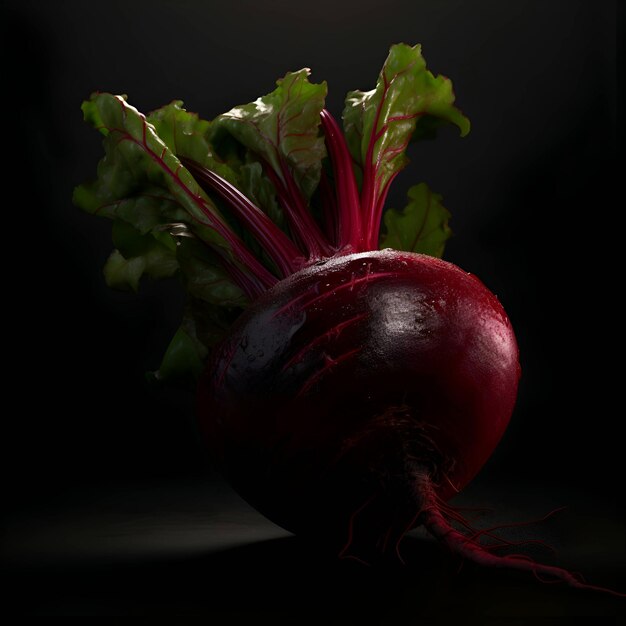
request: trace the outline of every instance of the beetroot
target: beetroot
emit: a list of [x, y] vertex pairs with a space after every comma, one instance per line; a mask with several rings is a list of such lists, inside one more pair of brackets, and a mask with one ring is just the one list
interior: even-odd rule
[[477, 278], [444, 261], [423, 255], [386, 250], [349, 255], [313, 265], [278, 283], [241, 316], [201, 379], [199, 413], [208, 444], [215, 449], [224, 471], [238, 491], [266, 516], [294, 533], [331, 528], [345, 535], [350, 514], [371, 495], [382, 498], [389, 487], [408, 502], [390, 502], [377, 531], [383, 536], [393, 524], [410, 527], [422, 504], [413, 495], [416, 472], [430, 475], [436, 495], [445, 500], [463, 488], [489, 458], [507, 426], [516, 399], [519, 370], [517, 346], [511, 325], [500, 303]]
[[508, 318], [497, 298], [475, 277], [440, 258], [450, 231], [442, 198], [421, 183], [410, 188], [408, 205], [401, 211], [384, 207], [390, 185], [406, 164], [408, 144], [434, 135], [441, 124], [452, 123], [466, 135], [470, 123], [457, 108], [449, 79], [428, 72], [419, 46], [392, 45], [374, 90], [349, 92], [343, 114], [343, 131], [324, 105], [327, 85], [309, 83], [307, 68], [286, 74], [271, 93], [206, 122], [175, 101], [145, 116], [126, 103], [126, 97], [97, 92], [83, 105], [84, 117], [104, 135], [105, 158], [98, 165], [98, 179], [75, 189], [74, 200], [82, 209], [112, 219], [115, 248], [104, 269], [110, 286], [137, 289], [141, 276], [179, 276], [189, 296], [184, 319], [154, 377], [159, 380], [190, 376], [198, 383], [198, 414], [206, 442], [220, 468], [237, 491], [265, 516], [294, 533], [322, 538], [340, 556], [368, 562], [399, 556], [399, 544], [407, 531], [421, 524], [455, 554], [481, 564], [525, 570], [581, 588], [592, 588], [567, 571], [518, 555], [496, 556], [503, 543], [486, 545], [479, 538], [492, 530], [475, 531], [447, 501], [469, 483], [492, 454], [508, 425], [516, 400], [520, 370], [517, 343]]

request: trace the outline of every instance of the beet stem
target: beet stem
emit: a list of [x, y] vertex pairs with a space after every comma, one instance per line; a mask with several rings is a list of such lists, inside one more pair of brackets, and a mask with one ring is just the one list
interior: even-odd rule
[[321, 121], [333, 170], [337, 196], [336, 203], [338, 210], [338, 229], [339, 247], [351, 246], [354, 252], [364, 250], [363, 234], [361, 220], [361, 203], [352, 164], [352, 159], [345, 138], [333, 116], [328, 110], [324, 109], [321, 112]]
[[288, 276], [296, 271], [298, 259], [301, 255], [295, 245], [279, 227], [257, 206], [236, 187], [221, 176], [198, 163], [185, 157], [181, 157], [181, 162], [199, 182], [203, 189], [208, 192], [213, 191], [224, 201], [228, 204], [232, 212], [250, 231], [268, 255], [276, 265], [282, 277]]

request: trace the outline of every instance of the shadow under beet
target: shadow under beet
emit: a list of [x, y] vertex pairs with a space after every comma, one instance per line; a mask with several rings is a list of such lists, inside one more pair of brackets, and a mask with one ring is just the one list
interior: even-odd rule
[[[2, 539], [3, 612], [16, 615], [111, 615], [145, 617], [198, 616], [221, 625], [266, 623], [298, 625], [347, 624], [373, 624], [384, 626], [451, 624], [498, 626], [582, 624], [592, 616], [598, 624], [615, 624], [626, 607], [626, 600], [539, 582], [529, 573], [482, 568], [469, 563], [463, 565], [420, 528], [404, 538], [400, 546], [404, 564], [399, 561], [369, 567], [351, 559], [340, 560], [325, 545], [291, 536], [258, 514], [220, 480], [178, 481], [82, 489], [8, 514]], [[566, 566], [573, 563], [592, 583], [625, 589], [623, 561], [618, 550], [623, 524], [607, 509], [605, 517], [588, 519], [591, 504], [572, 492], [567, 498], [573, 509], [544, 523], [523, 529], [513, 539], [540, 538], [559, 548], [558, 558], [543, 552], [531, 553], [535, 558]], [[537, 510], [551, 510], [531, 489], [526, 496], [521, 488], [507, 496], [520, 505], [514, 510], [502, 488], [482, 488], [461, 503], [469, 506], [497, 501], [503, 517], [478, 520], [481, 528], [507, 521], [538, 519]]]
[[623, 610], [625, 601], [540, 583], [521, 573], [484, 570], [471, 565], [462, 568], [433, 541], [410, 536], [402, 543], [402, 554], [406, 563], [372, 567], [348, 559], [340, 561], [333, 559], [318, 546], [293, 537], [273, 539], [204, 554], [150, 558], [125, 562], [80, 562], [60, 567], [50, 564], [39, 569], [26, 569], [10, 574], [8, 595], [16, 613], [27, 615], [67, 615], [202, 616], [220, 618], [219, 624], [247, 623], [256, 618], [272, 619], [274, 623], [307, 624], [518, 624], [526, 618], [540, 624], [578, 624], [581, 615], [603, 617], [609, 625]]
[[[315, 546], [293, 537], [282, 537], [209, 553], [149, 557], [137, 560], [107, 562], [80, 561], [60, 566], [51, 563], [39, 568], [24, 568], [11, 572], [9, 586], [13, 588], [10, 595], [16, 613], [48, 615], [97, 614], [153, 615], [160, 614], [195, 615], [241, 614], [316, 619], [322, 624], [336, 618], [368, 618], [385, 613], [399, 590], [398, 581], [404, 575], [399, 568], [373, 569], [351, 560], [335, 561]], [[411, 539], [407, 541], [406, 552], [419, 552], [431, 573], [442, 560], [437, 546]], [[439, 576], [431, 577], [431, 594]], [[425, 591], [424, 587], [415, 593], [416, 600]], [[429, 584], [425, 577], [421, 585]], [[419, 581], [420, 575], [411, 577]]]

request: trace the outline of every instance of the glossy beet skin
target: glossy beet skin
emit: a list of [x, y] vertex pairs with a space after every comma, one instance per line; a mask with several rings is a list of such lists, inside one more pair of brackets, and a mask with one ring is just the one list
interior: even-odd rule
[[242, 315], [210, 364], [199, 386], [199, 416], [208, 441], [223, 471], [240, 494], [268, 518], [292, 532], [323, 531], [345, 533], [350, 516], [370, 498], [379, 498], [378, 512], [370, 519], [369, 526], [411, 523], [420, 504], [412, 490], [416, 472], [427, 472], [437, 496], [445, 500], [464, 487], [492, 454], [506, 428], [514, 406], [520, 371], [516, 341], [508, 318], [496, 297], [476, 278], [451, 263], [420, 254], [383, 250], [337, 257], [306, 268], [286, 278], [264, 294]]

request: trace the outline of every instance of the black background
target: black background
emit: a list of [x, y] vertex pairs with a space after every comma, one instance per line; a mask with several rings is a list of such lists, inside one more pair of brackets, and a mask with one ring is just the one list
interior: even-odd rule
[[[467, 496], [474, 505], [494, 502], [521, 516], [569, 505], [555, 542], [572, 551], [608, 585], [624, 585], [623, 459], [620, 363], [617, 329], [623, 315], [616, 298], [623, 284], [616, 216], [623, 202], [614, 192], [624, 186], [613, 166], [623, 102], [617, 90], [616, 2], [397, 1], [224, 3], [156, 0], [151, 2], [3, 2], [4, 56], [4, 240], [7, 244], [3, 306], [6, 314], [4, 447], [7, 524], [4, 546], [25, 587], [16, 586], [16, 612], [146, 613], [163, 611], [163, 603], [142, 586], [141, 610], [127, 591], [122, 604], [111, 586], [111, 601], [77, 601], [71, 593], [39, 594], [50, 578], [21, 556], [18, 530], [54, 515], [61, 527], [75, 506], [101, 511], [105, 494], [132, 519], [137, 485], [148, 491], [141, 514], [158, 516], [160, 486], [171, 485], [169, 495], [192, 484], [190, 503], [202, 492], [203, 503], [229, 502], [196, 435], [192, 396], [184, 392], [149, 388], [143, 372], [155, 369], [181, 314], [182, 296], [175, 281], [144, 285], [138, 295], [111, 292], [104, 284], [101, 268], [110, 250], [110, 224], [79, 212], [71, 203], [72, 187], [94, 176], [101, 149], [98, 135], [83, 123], [79, 105], [94, 89], [128, 94], [130, 102], [145, 112], [177, 98], [207, 119], [271, 90], [275, 79], [289, 70], [312, 67], [312, 80], [329, 82], [328, 108], [338, 116], [346, 90], [372, 88], [390, 43], [421, 43], [430, 70], [452, 77], [459, 105], [472, 121], [472, 133], [462, 140], [452, 129], [410, 151], [411, 165], [397, 179], [389, 203], [399, 206], [409, 185], [424, 180], [445, 198], [455, 234], [444, 257], [477, 275], [500, 297], [515, 327], [520, 345], [523, 374], [518, 404], [509, 431]], [[279, 544], [230, 556], [226, 550], [201, 565], [178, 563], [177, 575], [208, 576], [222, 568], [232, 574], [244, 563], [262, 578], [272, 563], [332, 578], [321, 563], [303, 564], [307, 549]], [[243, 584], [238, 591], [191, 606], [175, 590], [167, 605], [172, 613], [205, 615], [217, 610], [227, 624], [240, 612], [261, 616], [272, 605], [252, 606], [264, 594]], [[535, 623], [568, 623], [564, 607], [574, 601], [556, 592], [556, 609], [538, 609]], [[369, 617], [391, 624], [418, 623], [414, 607], [392, 618], [383, 600]], [[495, 579], [487, 578], [472, 605], [477, 624]], [[508, 598], [504, 617], [516, 616], [524, 594]], [[606, 615], [614, 610], [585, 597], [585, 611]], [[75, 582], [83, 576], [59, 560], [51, 565]], [[330, 593], [293, 600], [330, 607]], [[362, 574], [349, 569], [344, 575], [358, 588]], [[132, 576], [118, 562], [115, 579]], [[97, 585], [110, 585], [110, 578], [100, 572]], [[429, 562], [436, 565], [442, 557], [434, 549]], [[172, 576], [163, 562], [159, 576]]]

